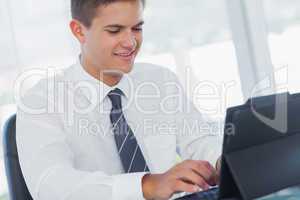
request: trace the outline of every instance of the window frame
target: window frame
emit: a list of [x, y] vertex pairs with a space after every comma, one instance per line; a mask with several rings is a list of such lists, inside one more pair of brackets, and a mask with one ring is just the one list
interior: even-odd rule
[[276, 91], [276, 86], [274, 76], [274, 70], [271, 59], [268, 41], [268, 36], [265, 16], [264, 13], [263, 1], [259, 0], [227, 0], [228, 15], [232, 33], [232, 37], [235, 47], [242, 89], [245, 102], [250, 97], [272, 94]]

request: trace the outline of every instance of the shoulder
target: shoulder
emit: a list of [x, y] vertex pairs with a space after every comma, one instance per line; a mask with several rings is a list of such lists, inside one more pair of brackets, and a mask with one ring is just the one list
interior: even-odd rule
[[[65, 68], [50, 68], [43, 70], [42, 69], [40, 74], [42, 78], [36, 83], [31, 87], [28, 89], [23, 89], [22, 79], [17, 85], [16, 91], [15, 95], [18, 107], [26, 105], [27, 107], [34, 108], [39, 108], [47, 106], [47, 104], [52, 103], [52, 98], [51, 94], [55, 94], [56, 93], [58, 84], [57, 83], [66, 81], [71, 76], [71, 74], [74, 67], [72, 64], [72, 66]], [[30, 72], [29, 70], [28, 75], [30, 76]]]

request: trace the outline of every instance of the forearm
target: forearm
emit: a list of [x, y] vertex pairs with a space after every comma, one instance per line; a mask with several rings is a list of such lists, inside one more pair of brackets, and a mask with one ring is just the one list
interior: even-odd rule
[[[141, 186], [143, 173], [130, 174], [108, 175], [100, 171], [96, 172], [80, 171], [67, 166], [63, 167], [55, 167], [47, 172], [40, 175], [34, 175], [28, 179], [31, 183], [30, 191], [35, 191], [34, 198], [48, 200], [52, 199], [71, 200], [78, 200], [85, 199], [96, 200], [100, 199], [113, 200], [119, 200], [126, 199], [139, 200], [143, 199], [142, 188]], [[41, 180], [37, 182], [32, 179], [32, 178]]]

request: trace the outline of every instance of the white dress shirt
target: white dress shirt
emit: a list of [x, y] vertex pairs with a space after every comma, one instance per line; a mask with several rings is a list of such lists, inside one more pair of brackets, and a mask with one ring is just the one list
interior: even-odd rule
[[80, 200], [84, 199], [93, 200], [138, 200], [143, 199], [141, 180], [145, 172], [125, 174], [123, 169], [114, 139], [109, 116], [112, 104], [107, 96], [110, 90], [117, 87], [123, 91], [122, 102], [124, 115], [136, 138], [148, 165], [151, 173], [163, 173], [176, 164], [176, 152], [184, 159], [190, 159], [209, 160], [214, 166], [221, 152], [221, 138], [218, 134], [210, 133], [209, 124], [187, 99], [175, 75], [165, 68], [149, 64], [135, 64], [133, 71], [123, 77], [117, 85], [112, 88], [95, 79], [86, 72], [78, 62], [70, 67], [62, 70], [49, 77], [42, 80], [25, 94], [18, 103], [17, 122], [17, 144], [21, 169], [30, 192], [35, 200]]

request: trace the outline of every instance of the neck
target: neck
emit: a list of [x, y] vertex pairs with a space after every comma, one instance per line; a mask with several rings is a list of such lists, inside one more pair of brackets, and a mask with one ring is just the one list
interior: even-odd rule
[[117, 85], [122, 78], [123, 75], [119, 73], [108, 72], [104, 72], [104, 70], [101, 70], [101, 67], [93, 65], [93, 64], [88, 61], [84, 56], [80, 56], [80, 62], [85, 71], [90, 75], [96, 79], [102, 82], [111, 87]]

